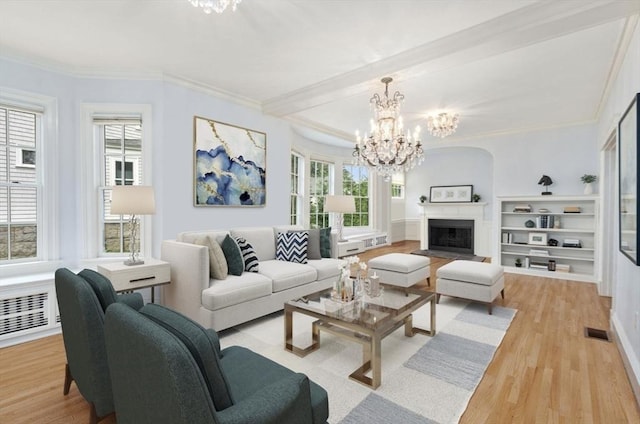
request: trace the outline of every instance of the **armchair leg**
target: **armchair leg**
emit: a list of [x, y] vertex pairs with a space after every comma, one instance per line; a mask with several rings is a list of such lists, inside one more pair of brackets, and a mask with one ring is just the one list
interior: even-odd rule
[[65, 377], [63, 393], [64, 395], [68, 395], [70, 388], [71, 383], [73, 380], [68, 363], [66, 364], [65, 365]]
[[100, 420], [99, 419], [96, 412], [95, 405], [93, 402], [90, 402], [90, 411], [89, 424], [98, 424], [96, 423]]

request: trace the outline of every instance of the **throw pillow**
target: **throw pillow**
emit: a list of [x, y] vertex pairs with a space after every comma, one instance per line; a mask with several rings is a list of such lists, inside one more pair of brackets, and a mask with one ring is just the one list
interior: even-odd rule
[[223, 241], [220, 246], [223, 252], [227, 262], [229, 274], [238, 276], [242, 274], [244, 270], [244, 261], [239, 247], [235, 240], [230, 236], [226, 235]]
[[276, 258], [278, 260], [307, 264], [307, 255], [308, 235], [308, 231], [295, 231], [297, 232], [284, 233], [280, 233], [277, 235]]
[[210, 277], [215, 279], [222, 280], [227, 278], [228, 272], [228, 265], [223, 251], [217, 241], [208, 236], [199, 236], [194, 242], [194, 244], [200, 245], [208, 247], [209, 251], [210, 273]]
[[[311, 229], [309, 230], [304, 230], [309, 233], [307, 249], [307, 259], [322, 259], [321, 253], [320, 242], [320, 229]], [[296, 232], [299, 230], [290, 230], [287, 232]]]
[[250, 272], [258, 272], [259, 265], [257, 256], [254, 249], [251, 244], [241, 237], [234, 238], [235, 239], [242, 253], [244, 264], [244, 270]]
[[326, 227], [328, 228], [323, 228], [319, 230], [320, 234], [320, 249], [322, 258], [331, 258], [331, 227]]

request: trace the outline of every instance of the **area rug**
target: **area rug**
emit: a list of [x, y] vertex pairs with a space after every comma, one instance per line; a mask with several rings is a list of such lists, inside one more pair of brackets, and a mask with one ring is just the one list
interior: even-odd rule
[[449, 259], [460, 260], [467, 260], [481, 262], [485, 261], [485, 257], [468, 254], [464, 254], [460, 253], [452, 252], [437, 250], [421, 250], [416, 250], [410, 253], [417, 255], [432, 257]]
[[[382, 341], [382, 385], [375, 391], [347, 378], [361, 364], [362, 352], [360, 345], [326, 333], [321, 333], [321, 348], [302, 359], [283, 349], [283, 313], [277, 313], [220, 333], [222, 346], [243, 345], [295, 371], [304, 373], [328, 391], [330, 412], [329, 423], [353, 424], [360, 423], [455, 423], [459, 420], [517, 311], [494, 305], [493, 315], [488, 315], [486, 307], [459, 299], [443, 297], [437, 307], [436, 318], [437, 333], [435, 337], [422, 336], [405, 337], [402, 327], [388, 336]], [[312, 318], [294, 313], [294, 344], [306, 347], [311, 341], [310, 329]], [[427, 305], [414, 313], [414, 325], [428, 329], [429, 311]]]

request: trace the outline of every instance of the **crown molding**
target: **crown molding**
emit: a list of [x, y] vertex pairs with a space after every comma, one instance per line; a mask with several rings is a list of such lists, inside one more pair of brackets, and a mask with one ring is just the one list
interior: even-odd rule
[[257, 110], [261, 110], [261, 104], [256, 100], [238, 95], [200, 82], [157, 71], [98, 70], [89, 68], [79, 68], [75, 67], [55, 61], [47, 60], [17, 53], [5, 48], [0, 56], [1, 59], [24, 65], [35, 67], [45, 71], [55, 73], [74, 78], [83, 79], [139, 80], [140, 81], [154, 81], [167, 82], [182, 86], [193, 90]]
[[633, 37], [633, 35], [638, 25], [639, 19], [639, 15], [633, 15], [626, 20], [614, 57], [614, 59], [609, 70], [596, 113], [596, 118], [600, 117], [611, 92], [612, 87], [619, 74], [621, 68], [623, 64]]

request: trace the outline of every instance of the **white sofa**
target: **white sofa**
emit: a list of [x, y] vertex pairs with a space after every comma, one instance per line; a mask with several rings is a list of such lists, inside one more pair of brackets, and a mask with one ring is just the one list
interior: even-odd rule
[[[226, 230], [194, 231], [180, 233], [175, 240], [166, 240], [161, 243], [161, 259], [169, 262], [171, 267], [171, 283], [162, 287], [162, 299], [164, 305], [181, 313], [207, 327], [219, 331], [283, 309], [285, 302], [332, 286], [338, 277], [340, 260], [336, 258], [337, 250], [337, 237], [335, 233], [331, 234], [331, 258], [311, 259], [305, 264], [276, 260], [276, 233], [303, 229], [297, 226], [277, 226], [273, 227], [251, 227]], [[239, 276], [230, 275], [224, 280], [210, 279], [209, 248], [193, 243], [205, 234], [220, 243], [228, 235], [245, 238], [254, 249], [259, 261], [259, 272], [244, 272]]]

